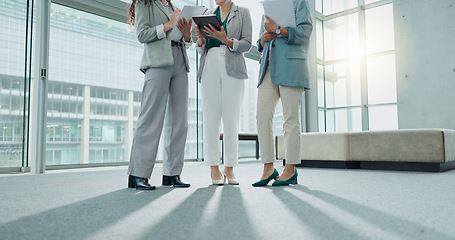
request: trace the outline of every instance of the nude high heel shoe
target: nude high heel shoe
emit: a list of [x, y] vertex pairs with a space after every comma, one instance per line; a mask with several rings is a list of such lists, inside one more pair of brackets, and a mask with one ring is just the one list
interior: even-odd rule
[[221, 178], [222, 179], [213, 179], [212, 174], [211, 176], [212, 184], [215, 185], [224, 185], [225, 183], [226, 178], [220, 170]]
[[227, 175], [223, 172], [225, 179], [227, 178], [228, 184], [233, 185], [239, 185], [239, 182], [235, 179], [237, 178], [232, 178], [232, 179], [227, 177]]

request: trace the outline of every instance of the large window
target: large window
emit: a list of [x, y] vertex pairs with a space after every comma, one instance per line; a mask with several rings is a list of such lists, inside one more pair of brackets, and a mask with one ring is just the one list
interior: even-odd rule
[[134, 108], [139, 98], [134, 98], [134, 94], [140, 93], [142, 86], [142, 75], [138, 69], [142, 46], [136, 41], [133, 28], [127, 24], [92, 14], [56, 4], [51, 4], [49, 64], [49, 73], [48, 98], [46, 160], [47, 165], [124, 162], [128, 161], [125, 149], [128, 143], [125, 137], [128, 121], [134, 121], [137, 117], [137, 110], [134, 119], [129, 119], [128, 108]]
[[30, 57], [32, 25], [32, 1], [20, 0], [22, 1], [6, 0], [0, 0], [0, 167], [27, 167], [26, 157], [27, 155], [27, 145], [28, 113], [28, 95], [30, 80]]
[[316, 0], [316, 10], [322, 14], [317, 14], [316, 27], [318, 74], [318, 100], [319, 132], [372, 130], [387, 129], [397, 129], [396, 86], [393, 23], [393, 6], [392, 1], [382, 1], [372, 4], [375, 1], [341, 0]]
[[[368, 9], [365, 12], [366, 38], [367, 64], [367, 83], [368, 91], [369, 119], [369, 129], [373, 130], [398, 129], [397, 106], [396, 80], [394, 47], [393, 4], [387, 4], [379, 7]], [[366, 1], [370, 3], [375, 1]]]
[[[322, 0], [322, 7], [323, 5], [322, 12], [324, 15], [328, 15], [334, 13], [343, 11], [349, 9], [354, 8], [358, 6], [358, 0]], [[317, 1], [321, 1], [321, 0], [315, 0]]]
[[[62, 122], [67, 125], [78, 126], [79, 137], [75, 144], [69, 144], [65, 148], [82, 150], [77, 160], [71, 155], [54, 155], [62, 158], [71, 157], [72, 161], [53, 161], [51, 157], [47, 157], [48, 164], [125, 162], [129, 160], [129, 152], [125, 150], [130, 147], [134, 130], [139, 112], [143, 82], [143, 75], [139, 70], [139, 65], [142, 53], [142, 45], [136, 39], [134, 28], [128, 24], [56, 4], [52, 4], [51, 11], [50, 56], [50, 79], [58, 91], [49, 92], [50, 99], [48, 113], [48, 126], [61, 126]], [[197, 96], [196, 75], [196, 67], [197, 53], [193, 47], [187, 50], [191, 66], [189, 92], [189, 127], [185, 159], [198, 159], [198, 146], [203, 132], [197, 130], [202, 127], [201, 106]], [[172, 2], [182, 9], [184, 5], [195, 5], [194, 1], [187, 1], [181, 0]], [[158, 153], [158, 160], [163, 159], [163, 147], [161, 143]], [[47, 148], [52, 149], [56, 147], [53, 142], [47, 141]], [[66, 108], [74, 110], [72, 115], [64, 114]], [[131, 108], [133, 115], [128, 115]], [[85, 132], [88, 137], [83, 137]]]
[[[125, 22], [126, 11], [129, 0], [109, 1], [113, 7], [109, 9], [100, 9], [96, 2], [82, 0], [77, 2], [57, 0], [51, 0], [50, 16], [49, 55], [47, 90], [47, 124], [44, 128], [46, 136], [46, 165], [116, 163], [129, 161], [129, 152], [140, 108], [143, 74], [138, 70], [143, 49], [142, 45], [137, 41], [134, 28]], [[31, 27], [32, 0], [0, 0], [0, 55], [5, 57], [0, 57], [0, 167], [27, 167], [25, 152], [27, 140], [26, 128], [28, 124], [26, 120], [28, 108], [27, 103], [30, 69], [29, 54], [31, 41], [26, 37], [27, 27]], [[202, 111], [199, 87], [196, 78], [198, 55], [195, 48], [191, 47], [188, 51], [191, 70], [189, 74], [189, 117], [187, 142], [185, 152], [185, 159], [202, 159]], [[246, 86], [241, 116], [240, 132], [256, 133], [256, 118], [257, 82], [259, 66], [254, 46], [247, 61], [249, 79], [245, 81]], [[236, 4], [250, 8], [253, 24], [253, 46], [258, 41], [263, 8], [258, 1], [237, 0]], [[172, 0], [180, 9], [185, 5], [204, 5], [212, 10], [216, 6], [213, 0]], [[240, 156], [253, 156], [255, 147], [253, 142], [242, 142], [240, 148]], [[274, 122], [275, 134], [282, 134], [282, 120], [281, 107], [279, 103]], [[163, 147], [162, 143], [158, 151], [158, 160], [163, 159]], [[27, 6], [30, 10], [27, 23]]]
[[359, 28], [358, 19], [359, 17], [357, 13], [353, 13], [348, 15], [324, 21], [324, 30], [323, 28], [324, 36], [324, 56], [326, 61], [329, 61], [347, 58], [351, 57], [355, 57], [359, 55]]

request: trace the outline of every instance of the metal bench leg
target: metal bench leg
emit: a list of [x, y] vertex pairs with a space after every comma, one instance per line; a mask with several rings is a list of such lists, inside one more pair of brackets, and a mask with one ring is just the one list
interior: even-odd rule
[[259, 142], [260, 141], [256, 140], [256, 158], [258, 161], [259, 157]]

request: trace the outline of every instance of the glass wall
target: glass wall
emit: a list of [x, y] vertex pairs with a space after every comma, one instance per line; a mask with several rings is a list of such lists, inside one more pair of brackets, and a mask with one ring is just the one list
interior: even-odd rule
[[[349, 9], [354, 8], [358, 6], [358, 0], [322, 0], [322, 9], [322, 13], [325, 15], [329, 15], [334, 13], [343, 11]], [[321, 0], [315, 0], [317, 1], [321, 1]]]
[[334, 60], [347, 58], [351, 57], [355, 57], [359, 55], [359, 25], [358, 21], [359, 17], [357, 13], [344, 16], [324, 21], [324, 56], [326, 61], [330, 61]]
[[317, 14], [316, 27], [318, 74], [318, 97], [319, 119], [319, 132], [372, 130], [387, 129], [397, 129], [396, 87], [393, 24], [393, 6], [392, 1], [382, 1], [382, 4], [369, 4], [377, 1], [366, 1], [362, 7], [358, 7], [362, 1], [354, 0], [333, 1], [329, 0], [316, 0], [316, 10], [323, 14]]
[[[49, 56], [46, 140], [46, 165], [57, 165], [128, 162], [129, 158], [128, 154], [139, 112], [143, 79], [143, 75], [138, 68], [142, 53], [142, 46], [136, 39], [134, 28], [126, 23], [107, 16], [98, 15], [97, 9], [86, 12], [72, 8], [70, 2], [61, 5], [52, 1], [50, 16]], [[28, 143], [26, 131], [27, 124], [24, 112], [28, 111], [27, 101], [30, 70], [26, 54], [30, 49], [30, 41], [26, 39], [26, 28], [32, 21], [27, 22], [27, 5], [31, 9], [32, 0], [0, 0], [0, 55], [5, 57], [0, 57], [0, 167], [16, 167], [27, 166], [23, 142]], [[185, 159], [202, 159], [202, 111], [199, 87], [196, 78], [198, 55], [196, 49], [193, 47], [188, 50], [191, 68], [189, 75], [189, 124], [187, 142], [185, 152]], [[249, 79], [246, 80], [244, 100], [241, 112], [240, 133], [256, 133], [256, 107], [259, 64], [257, 60], [247, 58], [247, 63]], [[234, 3], [250, 9], [253, 25], [253, 46], [258, 42], [263, 10], [259, 1], [238, 0]], [[204, 5], [211, 10], [216, 7], [214, 0], [173, 0], [174, 4], [181, 8], [185, 5]], [[274, 133], [278, 135], [283, 134], [281, 103], [277, 107], [274, 122]], [[255, 151], [254, 142], [240, 142], [240, 156], [254, 156]], [[163, 146], [159, 147], [158, 160], [162, 159]], [[122, 0], [126, 11], [129, 0]], [[113, 5], [119, 6], [119, 1], [112, 1]]]
[[[127, 24], [52, 3], [50, 18], [49, 76], [48, 93], [46, 165], [124, 162], [128, 159], [125, 155], [126, 141], [125, 137], [128, 121], [134, 121], [138, 115], [133, 115], [135, 119], [128, 119], [128, 109], [140, 104], [132, 97], [142, 90], [142, 75], [138, 69], [142, 46], [136, 41], [133, 28]], [[84, 132], [88, 133], [85, 138]]]
[[369, 129], [375, 130], [398, 129], [397, 110], [396, 76], [395, 67], [394, 41], [393, 8], [393, 4], [388, 4], [381, 6], [365, 10], [366, 40], [367, 64], [367, 80], [368, 94], [369, 114]]
[[[139, 70], [143, 47], [136, 39], [134, 27], [124, 23], [56, 4], [51, 4], [50, 55], [49, 53], [50, 65], [48, 109], [47, 164], [52, 165], [69, 164], [126, 162], [129, 158], [127, 149], [131, 143], [134, 129], [128, 128], [128, 124], [135, 126], [139, 112], [141, 95], [143, 84], [143, 75]], [[189, 129], [185, 159], [197, 159], [197, 125], [202, 126], [202, 119], [197, 120], [198, 106], [196, 82], [196, 51], [193, 47], [188, 50], [191, 65], [189, 95]], [[194, 5], [194, 1], [172, 1], [179, 7], [190, 4]], [[158, 154], [158, 160], [162, 159], [163, 145], [161, 145]], [[89, 137], [83, 137], [85, 132]], [[133, 114], [129, 115], [130, 108]], [[66, 152], [61, 152], [64, 147]]]
[[0, 168], [5, 167], [27, 167], [27, 162], [25, 161], [27, 154], [27, 145], [28, 113], [28, 96], [30, 81], [30, 74], [31, 58], [30, 60], [32, 24], [33, 1], [21, 0], [0, 0]]

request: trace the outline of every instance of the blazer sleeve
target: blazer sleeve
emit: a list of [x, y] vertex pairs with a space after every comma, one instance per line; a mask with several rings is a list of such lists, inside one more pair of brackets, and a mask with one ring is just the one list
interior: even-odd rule
[[241, 38], [239, 39], [232, 38], [232, 39], [234, 43], [232, 48], [229, 47], [229, 50], [233, 52], [247, 52], [251, 49], [252, 43], [252, 23], [250, 13], [248, 9], [246, 8], [241, 8], [242, 22]]
[[297, 27], [295, 28], [286, 27], [289, 34], [287, 44], [296, 44], [298, 45], [308, 41], [312, 32], [313, 28], [312, 18], [307, 1], [303, 0], [299, 1], [295, 7], [296, 17], [296, 23]]
[[189, 42], [186, 42], [182, 36], [182, 41], [184, 42], [186, 49], [188, 49], [193, 45], [193, 41], [191, 37], [190, 38]]
[[158, 27], [153, 25], [150, 21], [151, 15], [150, 17], [150, 12], [149, 7], [147, 7], [143, 2], [139, 3], [136, 3], [135, 8], [135, 16], [136, 36], [137, 38], [140, 43], [147, 43], [159, 40], [157, 28]]
[[257, 46], [258, 52], [262, 52], [263, 51], [263, 47], [261, 45], [261, 37], [264, 32], [265, 32], [264, 25], [264, 20], [265, 18], [263, 14], [262, 18], [261, 25], [260, 29], [259, 38], [257, 41]]
[[197, 40], [196, 42], [197, 50], [200, 55], [202, 55], [204, 53], [206, 46], [206, 40], [204, 37], [203, 41], [204, 41], [203, 45], [199, 47], [197, 43]]

